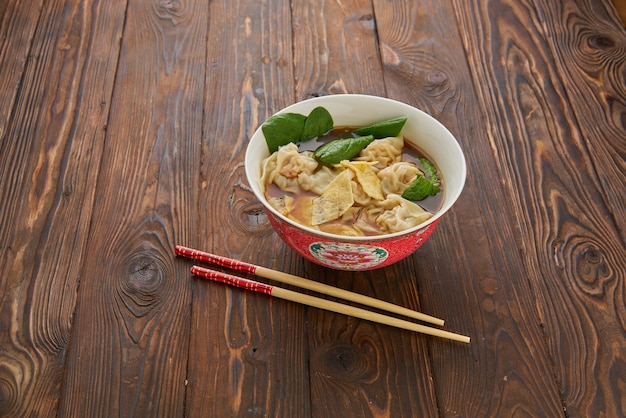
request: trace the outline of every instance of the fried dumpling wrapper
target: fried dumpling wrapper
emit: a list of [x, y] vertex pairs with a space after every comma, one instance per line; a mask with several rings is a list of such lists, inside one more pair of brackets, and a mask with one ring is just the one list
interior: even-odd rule
[[358, 182], [361, 186], [364, 192], [371, 198], [382, 201], [384, 198], [381, 185], [381, 181], [374, 170], [372, 168], [372, 163], [363, 161], [351, 161], [345, 160], [340, 163], [340, 165], [353, 171], [356, 176]]
[[354, 203], [350, 179], [350, 171], [344, 170], [326, 187], [321, 195], [313, 200], [312, 215], [312, 225], [319, 225], [337, 219], [342, 216], [345, 212], [351, 208]]
[[288, 217], [294, 205], [294, 197], [287, 195], [280, 197], [271, 197], [267, 199], [271, 206], [272, 206], [282, 214]]

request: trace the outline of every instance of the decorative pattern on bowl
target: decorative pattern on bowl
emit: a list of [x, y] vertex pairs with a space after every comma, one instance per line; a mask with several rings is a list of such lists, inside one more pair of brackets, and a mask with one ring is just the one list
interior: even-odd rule
[[388, 256], [388, 252], [383, 248], [375, 246], [357, 244], [341, 243], [333, 243], [315, 242], [308, 247], [312, 255], [323, 264], [331, 267], [347, 269], [369, 269], [377, 266], [386, 260]]

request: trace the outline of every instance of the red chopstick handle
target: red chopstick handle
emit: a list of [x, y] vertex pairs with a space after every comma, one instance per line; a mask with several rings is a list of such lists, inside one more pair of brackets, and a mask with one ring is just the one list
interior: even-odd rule
[[243, 278], [213, 270], [197, 266], [193, 266], [191, 269], [191, 273], [195, 275], [215, 281], [227, 284], [249, 290], [270, 295], [272, 292], [272, 286], [270, 285]]
[[181, 256], [217, 265], [223, 267], [252, 274], [255, 274], [257, 266], [237, 260], [213, 254], [178, 245], [175, 245], [175, 253]]

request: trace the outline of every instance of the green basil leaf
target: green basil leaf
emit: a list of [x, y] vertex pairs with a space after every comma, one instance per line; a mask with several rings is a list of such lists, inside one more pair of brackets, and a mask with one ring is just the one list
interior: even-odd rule
[[436, 167], [427, 159], [422, 157], [419, 160], [421, 164], [422, 169], [424, 172], [426, 178], [436, 185], [439, 185], [440, 181], [438, 176]]
[[295, 142], [299, 141], [303, 131], [306, 119], [306, 116], [294, 113], [284, 113], [274, 115], [267, 119], [262, 126], [262, 131], [265, 137], [270, 153], [277, 151], [279, 147], [287, 144], [291, 142]]
[[354, 131], [355, 134], [360, 135], [373, 135], [377, 139], [389, 137], [393, 137], [398, 136], [407, 120], [407, 117], [398, 117], [383, 121], [372, 124], [358, 129]]
[[367, 136], [355, 137], [335, 140], [327, 143], [318, 148], [314, 153], [314, 157], [325, 164], [337, 164], [342, 161], [350, 159], [358, 154], [374, 140], [374, 138], [371, 134]]
[[433, 196], [440, 192], [440, 188], [432, 183], [432, 182], [423, 176], [418, 175], [415, 181], [407, 188], [406, 188], [402, 194], [403, 198], [413, 201], [419, 201], [423, 200], [429, 196]]
[[334, 124], [332, 117], [328, 111], [323, 107], [315, 107], [310, 113], [306, 119], [300, 140], [305, 141], [322, 136], [328, 132], [333, 128]]

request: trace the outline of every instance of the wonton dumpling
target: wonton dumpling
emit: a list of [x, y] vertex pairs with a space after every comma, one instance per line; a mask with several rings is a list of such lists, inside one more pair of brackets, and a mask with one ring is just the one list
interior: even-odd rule
[[372, 162], [377, 169], [382, 169], [392, 164], [392, 163], [400, 161], [404, 145], [404, 140], [402, 136], [390, 137], [373, 141], [364, 149], [361, 152], [355, 160]]
[[390, 194], [384, 202], [380, 202], [380, 207], [385, 210], [375, 219], [377, 223], [391, 232], [399, 232], [416, 226], [431, 218], [434, 215], [426, 211], [418, 205], [395, 194]]
[[412, 183], [414, 182], [418, 174], [422, 174], [415, 164], [407, 162], [397, 162], [379, 171], [377, 174], [381, 181], [381, 187], [386, 195], [393, 194], [397, 194], [401, 195], [404, 190]]
[[311, 191], [317, 194], [322, 194], [323, 190], [328, 186], [337, 175], [337, 172], [326, 166], [322, 166], [322, 168], [312, 174], [303, 172], [298, 177], [298, 182], [301, 188], [306, 191]]
[[355, 231], [355, 236], [374, 235], [380, 234], [380, 230], [376, 226], [375, 217], [372, 219], [372, 213], [367, 210], [373, 206], [373, 205], [366, 208], [355, 206], [345, 213], [342, 218], [342, 223], [350, 225]]
[[297, 145], [293, 143], [281, 147], [263, 162], [262, 168], [261, 179], [262, 184], [267, 185], [273, 183], [277, 185], [283, 191], [295, 193], [299, 191], [300, 187], [298, 181], [298, 176], [303, 173], [311, 175], [318, 166], [318, 162], [312, 157], [312, 153], [308, 152], [299, 153]]

